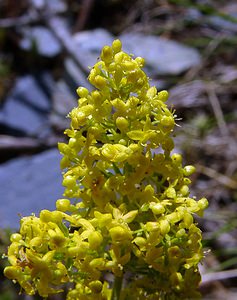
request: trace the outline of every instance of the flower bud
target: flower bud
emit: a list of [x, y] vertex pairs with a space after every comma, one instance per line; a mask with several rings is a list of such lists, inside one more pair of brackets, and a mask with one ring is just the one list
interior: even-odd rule
[[32, 239], [31, 238], [30, 244], [30, 248], [36, 248], [40, 247], [43, 243], [43, 239], [40, 237], [36, 237]]
[[116, 53], [114, 56], [114, 60], [116, 64], [119, 64], [123, 61], [125, 54], [126, 53], [120, 52]]
[[168, 129], [169, 130], [171, 130], [174, 126], [175, 123], [173, 117], [171, 116], [163, 116], [161, 119], [161, 125]]
[[118, 117], [116, 120], [116, 125], [121, 132], [125, 131], [126, 130], [127, 130], [129, 124], [126, 118], [122, 117]]
[[88, 89], [87, 89], [84, 87], [79, 87], [76, 92], [77, 92], [78, 96], [82, 98], [87, 97], [89, 93]]
[[101, 58], [104, 62], [108, 64], [109, 63], [112, 61], [113, 57], [112, 48], [108, 46], [104, 46], [101, 53]]
[[119, 144], [106, 144], [102, 146], [101, 152], [104, 157], [113, 162], [121, 162], [127, 159], [132, 153], [132, 151], [127, 147], [123, 145]]
[[155, 215], [162, 214], [166, 211], [165, 210], [164, 206], [160, 203], [151, 202], [150, 204], [150, 208]]
[[179, 238], [183, 237], [186, 233], [185, 229], [183, 228], [181, 228], [181, 229], [177, 231], [176, 236], [178, 238]]
[[123, 69], [127, 71], [131, 71], [135, 69], [136, 68], [136, 64], [134, 62], [130, 61], [125, 61], [122, 65]]
[[180, 221], [181, 219], [181, 215], [180, 213], [175, 211], [176, 212], [169, 213], [171, 214], [166, 215], [166, 217], [169, 222], [169, 223], [174, 224]]
[[169, 95], [167, 91], [165, 90], [161, 91], [158, 93], [158, 99], [163, 102], [166, 102], [168, 99], [168, 95]]
[[129, 223], [133, 222], [133, 221], [137, 215], [138, 214], [138, 210], [133, 210], [129, 212], [123, 216], [123, 218], [124, 222]]
[[103, 269], [105, 265], [105, 260], [102, 258], [96, 258], [90, 261], [90, 266], [93, 268]]
[[151, 99], [155, 97], [157, 93], [157, 90], [155, 86], [151, 87], [150, 87], [147, 92], [146, 95], [147, 97]]
[[160, 227], [158, 222], [147, 222], [145, 226], [145, 228], [148, 232], [157, 231]]
[[100, 232], [96, 231], [92, 231], [88, 237], [89, 247], [93, 250], [99, 249], [98, 248], [101, 244], [103, 240], [103, 238]]
[[99, 226], [102, 227], [103, 227], [110, 224], [112, 220], [112, 215], [108, 213], [107, 214], [103, 214], [97, 211], [95, 211], [94, 214], [95, 218], [98, 219]]
[[105, 78], [100, 75], [96, 75], [98, 76], [95, 76], [94, 82], [93, 82], [96, 87], [100, 89], [103, 89], [106, 85], [107, 83], [106, 78]]
[[52, 221], [52, 212], [48, 210], [42, 210], [40, 213], [40, 220], [43, 222], [48, 222]]
[[110, 234], [113, 242], [120, 242], [131, 239], [131, 233], [127, 230], [129, 229], [126, 229], [120, 226], [114, 226], [116, 227], [112, 227], [109, 231]]
[[201, 210], [203, 210], [207, 208], [208, 206], [208, 200], [205, 198], [201, 198], [198, 202], [198, 208], [199, 206]]
[[174, 188], [173, 187], [169, 187], [166, 191], [165, 193], [168, 198], [175, 199], [176, 197], [176, 192]]
[[21, 274], [21, 270], [19, 266], [19, 268], [14, 266], [7, 266], [4, 270], [4, 274], [7, 278], [12, 279], [17, 279]]
[[141, 69], [142, 68], [143, 68], [145, 64], [145, 59], [141, 57], [137, 57], [136, 56], [135, 61]]
[[163, 235], [167, 234], [170, 230], [170, 225], [169, 223], [166, 219], [162, 219], [164, 220], [159, 221], [159, 227], [162, 234]]
[[137, 237], [133, 240], [133, 244], [134, 243], [138, 246], [140, 247], [138, 248], [144, 248], [146, 246], [147, 242], [145, 238], [141, 237]]
[[174, 143], [172, 139], [169, 137], [167, 137], [162, 143], [162, 147], [164, 151], [170, 152], [172, 151], [174, 147]]
[[190, 165], [188, 165], [184, 167], [183, 171], [185, 176], [189, 176], [193, 174], [195, 171], [196, 170], [194, 166]]
[[65, 212], [69, 210], [70, 208], [70, 204], [71, 206], [70, 200], [66, 199], [58, 199], [56, 202], [56, 207], [58, 211]]
[[177, 153], [174, 153], [171, 157], [172, 160], [175, 165], [178, 166], [182, 164], [182, 155]]
[[188, 228], [190, 227], [190, 226], [193, 222], [193, 218], [191, 214], [189, 213], [185, 213], [183, 217], [183, 222], [187, 229]]
[[183, 280], [182, 275], [180, 272], [174, 272], [170, 277], [170, 279], [172, 283], [173, 286], [177, 286], [181, 284]]
[[76, 181], [74, 177], [70, 175], [66, 175], [63, 180], [62, 185], [70, 189], [74, 188], [76, 184]]
[[189, 187], [187, 185], [183, 185], [180, 189], [179, 192], [183, 195], [181, 196], [185, 196], [184, 197], [189, 195]]
[[67, 168], [70, 164], [70, 161], [68, 157], [66, 156], [65, 156], [61, 159], [60, 164], [60, 168], [63, 169]]
[[92, 292], [96, 294], [101, 293], [103, 286], [104, 285], [100, 282], [102, 281], [96, 280], [89, 283], [89, 288], [90, 288]]
[[117, 53], [121, 51], [122, 45], [121, 41], [119, 39], [115, 39], [117, 40], [114, 40], [112, 44], [112, 48], [115, 54], [116, 53]]
[[18, 242], [22, 239], [22, 235], [18, 233], [15, 233], [11, 235], [10, 240], [12, 242]]

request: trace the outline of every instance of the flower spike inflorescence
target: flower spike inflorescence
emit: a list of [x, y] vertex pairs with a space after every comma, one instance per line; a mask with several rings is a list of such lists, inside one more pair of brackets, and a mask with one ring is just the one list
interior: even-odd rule
[[[69, 282], [70, 287], [67, 296], [67, 300], [80, 299], [133, 299], [195, 299], [199, 297], [198, 286], [200, 279], [198, 264], [203, 257], [201, 232], [194, 219], [194, 214], [201, 215], [208, 204], [205, 198], [197, 200], [189, 195], [190, 176], [195, 170], [193, 166], [183, 166], [181, 154], [170, 154], [174, 147], [172, 135], [175, 124], [175, 117], [165, 103], [168, 97], [167, 91], [159, 91], [154, 87], [150, 87], [148, 78], [142, 69], [145, 60], [139, 57], [134, 58], [121, 50], [121, 41], [115, 40], [111, 46], [106, 46], [102, 49], [101, 58], [91, 70], [88, 79], [96, 89], [91, 92], [80, 86], [77, 91], [79, 97], [78, 104], [70, 113], [71, 125], [65, 132], [69, 138], [68, 143], [59, 143], [59, 150], [62, 154], [61, 167], [64, 171], [63, 184], [65, 188], [64, 199], [57, 199], [55, 211], [42, 210], [39, 217], [33, 216], [21, 218], [20, 232], [12, 235], [8, 255], [11, 266], [6, 267], [4, 272], [7, 277], [18, 282], [26, 293], [32, 295], [38, 292], [42, 297], [61, 292]], [[74, 202], [68, 198], [81, 200]]]

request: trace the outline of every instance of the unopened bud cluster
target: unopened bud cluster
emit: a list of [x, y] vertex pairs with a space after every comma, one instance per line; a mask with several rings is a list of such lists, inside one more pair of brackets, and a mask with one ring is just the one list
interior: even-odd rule
[[69, 138], [68, 143], [59, 143], [59, 149], [62, 155], [61, 166], [64, 171], [63, 184], [65, 188], [64, 199], [57, 200], [55, 211], [42, 210], [39, 217], [31, 216], [22, 218], [20, 232], [12, 235], [8, 255], [11, 266], [6, 267], [4, 272], [7, 277], [18, 282], [28, 295], [32, 295], [38, 292], [42, 297], [61, 292], [68, 283], [70, 287], [67, 300], [80, 299], [113, 299], [113, 280], [123, 277], [123, 284], [119, 299], [143, 300], [148, 299], [197, 299], [199, 294], [197, 290], [200, 279], [198, 264], [203, 257], [201, 232], [194, 219], [195, 214], [202, 215], [208, 201], [204, 198], [197, 200], [189, 195], [190, 176], [195, 170], [193, 166], [183, 166], [181, 154], [170, 154], [174, 147], [172, 135], [175, 124], [174, 116], [165, 103], [169, 94], [165, 91], [157, 92], [156, 87], [150, 87], [148, 78], [142, 69], [145, 61], [139, 57], [134, 59], [121, 50], [121, 41], [115, 40], [111, 47], [106, 46], [102, 49], [101, 58], [90, 71], [89, 81], [96, 89], [91, 92], [80, 86], [77, 91], [79, 97], [78, 104], [70, 113], [71, 125], [65, 132]]

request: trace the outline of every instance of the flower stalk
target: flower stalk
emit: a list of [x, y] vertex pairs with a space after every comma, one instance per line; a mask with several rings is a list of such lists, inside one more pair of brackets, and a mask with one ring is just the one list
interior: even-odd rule
[[120, 300], [120, 295], [122, 287], [123, 279], [123, 278], [121, 275], [120, 277], [116, 277], [114, 278], [113, 287], [112, 293], [111, 300]]

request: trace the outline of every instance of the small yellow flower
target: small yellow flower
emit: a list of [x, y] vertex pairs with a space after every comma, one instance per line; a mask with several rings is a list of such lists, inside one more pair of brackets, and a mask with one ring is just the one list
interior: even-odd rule
[[122, 242], [127, 241], [132, 239], [132, 235], [131, 234], [128, 230], [121, 226], [114, 226], [116, 227], [112, 227], [109, 231], [110, 234], [113, 242]]
[[106, 144], [101, 148], [101, 152], [104, 157], [110, 161], [115, 162], [121, 162], [126, 160], [132, 153], [132, 151], [127, 147], [123, 145], [119, 144]]

